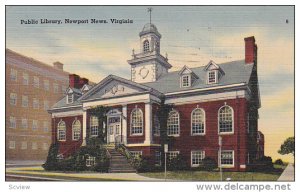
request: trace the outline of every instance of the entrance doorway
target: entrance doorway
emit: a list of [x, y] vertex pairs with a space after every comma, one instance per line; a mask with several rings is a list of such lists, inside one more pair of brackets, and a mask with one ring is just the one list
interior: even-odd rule
[[108, 120], [108, 131], [107, 133], [108, 143], [115, 143], [117, 138], [121, 136], [121, 131], [122, 133], [121, 126], [121, 112], [119, 110], [115, 109], [114, 109], [109, 112], [108, 112], [107, 116]]

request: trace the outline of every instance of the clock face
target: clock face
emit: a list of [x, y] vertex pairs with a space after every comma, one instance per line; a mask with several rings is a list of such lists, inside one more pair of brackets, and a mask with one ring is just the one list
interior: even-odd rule
[[148, 75], [149, 73], [149, 70], [146, 68], [144, 67], [140, 69], [139, 74], [144, 80]]

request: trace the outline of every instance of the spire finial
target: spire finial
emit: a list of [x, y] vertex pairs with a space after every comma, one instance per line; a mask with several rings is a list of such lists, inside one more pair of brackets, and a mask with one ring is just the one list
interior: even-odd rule
[[150, 25], [151, 23], [151, 13], [153, 9], [154, 8], [150, 7], [147, 9], [150, 14]]

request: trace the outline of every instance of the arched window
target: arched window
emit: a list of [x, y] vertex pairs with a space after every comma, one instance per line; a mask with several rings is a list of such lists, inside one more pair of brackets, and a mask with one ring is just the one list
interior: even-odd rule
[[80, 139], [81, 129], [81, 124], [79, 120], [75, 120], [73, 123], [72, 128], [72, 139], [74, 140], [78, 140]]
[[90, 119], [90, 135], [91, 137], [95, 137], [98, 136], [99, 132], [99, 124], [98, 117], [94, 116], [91, 116]]
[[193, 110], [191, 114], [191, 123], [192, 135], [198, 135], [205, 134], [205, 114], [203, 109], [197, 108]]
[[146, 39], [143, 43], [143, 48], [144, 52], [146, 52], [150, 51], [150, 47], [148, 39], [147, 41]]
[[66, 139], [66, 126], [65, 122], [61, 120], [58, 124], [57, 129], [57, 137], [58, 141], [65, 141]]
[[135, 108], [137, 109], [134, 109], [131, 113], [131, 134], [134, 135], [136, 134], [139, 135], [143, 134], [143, 114], [141, 109]]
[[160, 122], [158, 117], [155, 113], [154, 118], [154, 125], [153, 134], [156, 135], [160, 135]]
[[179, 113], [176, 111], [174, 110], [170, 112], [169, 115], [167, 122], [167, 133], [169, 136], [174, 135], [179, 135]]
[[233, 133], [233, 109], [231, 107], [227, 106], [224, 106], [219, 109], [218, 117], [219, 121], [219, 133]]

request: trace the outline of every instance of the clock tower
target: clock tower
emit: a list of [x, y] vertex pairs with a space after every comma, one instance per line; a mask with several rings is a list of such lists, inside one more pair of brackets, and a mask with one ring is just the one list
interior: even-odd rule
[[155, 25], [151, 23], [147, 23], [139, 34], [140, 38], [140, 52], [136, 54], [133, 49], [132, 60], [128, 60], [128, 62], [131, 66], [131, 80], [138, 83], [154, 82], [155, 81], [168, 72], [168, 68], [169, 69], [173, 66], [168, 63], [168, 59], [160, 54], [160, 43], [161, 35], [158, 31]]

